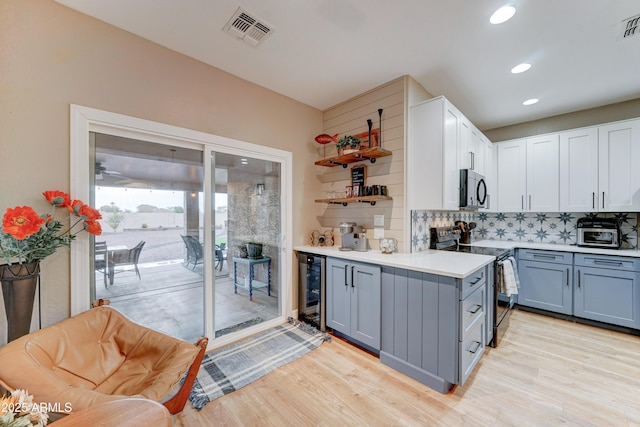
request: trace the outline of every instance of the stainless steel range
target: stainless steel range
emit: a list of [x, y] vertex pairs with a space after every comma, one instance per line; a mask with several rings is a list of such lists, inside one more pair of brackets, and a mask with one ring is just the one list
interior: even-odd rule
[[489, 344], [493, 347], [497, 347], [499, 342], [508, 326], [510, 311], [513, 308], [515, 300], [514, 295], [507, 296], [507, 295], [498, 291], [501, 289], [500, 279], [503, 275], [503, 263], [508, 261], [507, 259], [513, 255], [513, 251], [508, 249], [465, 245], [458, 244], [461, 233], [459, 226], [448, 226], [446, 227], [434, 227], [430, 228], [430, 249], [453, 251], [485, 255], [497, 257], [493, 264], [493, 280], [487, 294], [493, 296], [492, 301], [488, 301], [488, 318], [490, 321], [490, 330], [487, 330], [487, 338], [490, 339]]

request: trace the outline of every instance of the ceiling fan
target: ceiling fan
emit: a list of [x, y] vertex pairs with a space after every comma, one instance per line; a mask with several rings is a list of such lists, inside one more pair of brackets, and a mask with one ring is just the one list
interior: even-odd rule
[[129, 177], [123, 175], [119, 172], [114, 170], [110, 170], [103, 166], [101, 162], [96, 162], [95, 167], [95, 174], [96, 180], [102, 180], [106, 178], [111, 178], [108, 183], [118, 186], [122, 186], [128, 188], [154, 188], [151, 184], [145, 181], [133, 179]]
[[96, 162], [95, 165], [95, 176], [96, 180], [101, 180], [106, 176], [121, 176], [121, 173], [117, 171], [108, 170], [107, 168], [103, 166], [101, 162]]

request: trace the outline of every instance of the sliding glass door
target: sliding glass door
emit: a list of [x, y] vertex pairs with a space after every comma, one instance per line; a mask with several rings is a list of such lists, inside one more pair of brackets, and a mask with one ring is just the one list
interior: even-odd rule
[[215, 192], [212, 198], [213, 224], [217, 267], [221, 275], [216, 274], [215, 287], [215, 335], [219, 337], [279, 317], [282, 313], [279, 301], [281, 278], [282, 227], [281, 180], [281, 168], [278, 162], [235, 154], [215, 152], [211, 154], [211, 164], [214, 171], [212, 187]]
[[91, 201], [101, 211], [103, 234], [95, 238], [79, 237], [71, 248], [71, 315], [87, 310], [96, 299], [110, 300], [111, 305], [139, 323], [189, 341], [205, 336], [219, 345], [283, 322], [291, 313], [291, 153], [240, 141], [79, 106], [71, 106], [71, 191], [77, 198]]
[[204, 168], [202, 150], [129, 139], [94, 132], [91, 139], [95, 142], [93, 199], [95, 207], [102, 213], [102, 235], [95, 238], [96, 247], [106, 246], [106, 252], [101, 251], [93, 257], [97, 266], [94, 270], [92, 292], [94, 299], [103, 299], [138, 323], [180, 338], [194, 342], [205, 333], [204, 302], [205, 269], [212, 267], [205, 260], [203, 247], [204, 241], [203, 205], [202, 201]]

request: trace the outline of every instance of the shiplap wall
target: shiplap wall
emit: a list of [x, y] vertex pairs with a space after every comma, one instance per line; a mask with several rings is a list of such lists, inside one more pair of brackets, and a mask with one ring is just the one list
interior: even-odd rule
[[[324, 111], [323, 116], [323, 126], [324, 132], [331, 135], [339, 133], [339, 137], [368, 131], [367, 118], [372, 120], [374, 129], [379, 127], [378, 109], [382, 107], [382, 147], [392, 152], [391, 156], [379, 158], [373, 164], [368, 161], [350, 164], [346, 169], [340, 166], [328, 168], [315, 165], [318, 178], [321, 183], [321, 192], [314, 198], [321, 199], [326, 198], [326, 192], [344, 191], [346, 186], [351, 184], [351, 166], [367, 164], [367, 176], [366, 185], [386, 185], [391, 201], [378, 202], [374, 207], [364, 203], [352, 203], [346, 206], [339, 205], [317, 204], [317, 218], [324, 230], [334, 227], [335, 245], [341, 245], [339, 225], [343, 221], [352, 221], [367, 228], [366, 234], [372, 249], [379, 249], [378, 241], [373, 239], [373, 225], [374, 215], [382, 214], [385, 218], [384, 235], [398, 239], [400, 251], [406, 251], [405, 230], [404, 169], [405, 115], [405, 85], [406, 77], [401, 77]], [[326, 157], [336, 155], [335, 144], [326, 144]], [[319, 145], [318, 154], [320, 160], [323, 155], [323, 147]]]

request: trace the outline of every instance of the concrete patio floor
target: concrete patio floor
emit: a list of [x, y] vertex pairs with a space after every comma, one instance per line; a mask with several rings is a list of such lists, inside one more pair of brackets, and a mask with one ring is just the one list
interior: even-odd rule
[[[96, 271], [96, 298], [109, 299], [111, 305], [122, 312], [134, 321], [148, 327], [191, 342], [204, 335], [204, 292], [202, 268], [199, 264], [194, 270], [184, 266], [182, 259], [139, 264], [140, 280], [133, 269], [122, 272], [115, 275], [114, 284], [105, 287], [102, 273]], [[268, 320], [278, 317], [279, 311], [277, 292], [267, 295], [266, 289], [254, 290], [253, 301], [249, 301], [248, 292], [240, 287], [235, 295], [233, 284], [233, 271], [229, 276], [229, 264], [225, 262], [222, 271], [216, 270], [215, 291], [215, 327], [216, 335]]]

